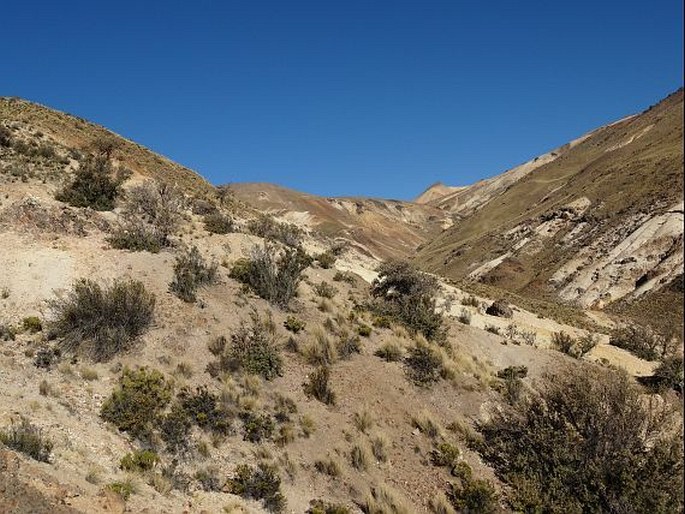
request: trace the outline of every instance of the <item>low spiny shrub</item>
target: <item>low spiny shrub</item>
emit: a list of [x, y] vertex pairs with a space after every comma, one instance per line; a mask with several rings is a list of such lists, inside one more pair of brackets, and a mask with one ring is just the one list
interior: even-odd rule
[[59, 339], [59, 347], [67, 352], [82, 353], [97, 361], [105, 361], [124, 350], [149, 327], [153, 319], [155, 296], [147, 291], [141, 282], [132, 280], [115, 280], [111, 286], [103, 287], [90, 279], [82, 279], [77, 281], [67, 295], [50, 301], [49, 306], [52, 316], [49, 326], [51, 335]]

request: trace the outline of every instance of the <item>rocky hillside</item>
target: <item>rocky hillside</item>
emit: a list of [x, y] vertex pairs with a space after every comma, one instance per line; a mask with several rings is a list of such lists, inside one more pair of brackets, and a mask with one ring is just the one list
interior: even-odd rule
[[[564, 146], [498, 176], [466, 188], [433, 197], [428, 203], [454, 214], [456, 221], [453, 226], [421, 248], [415, 260], [426, 269], [456, 279], [474, 280], [531, 297], [541, 297], [589, 308], [631, 312], [664, 328], [682, 325], [682, 295], [673, 294], [682, 288], [683, 258], [683, 92], [680, 90], [642, 113], [598, 129]], [[666, 315], [662, 309], [667, 298], [673, 300]]]
[[[138, 177], [172, 182], [193, 195], [203, 195], [211, 192], [214, 188], [197, 173], [149, 150], [140, 145], [87, 120], [21, 99], [10, 97], [0, 97], [0, 120], [4, 120], [11, 125], [17, 141], [23, 141], [28, 145], [25, 152], [17, 152], [16, 158], [24, 157], [13, 173], [21, 175], [28, 173], [38, 164], [37, 158], [41, 157], [41, 152], [48, 152], [44, 164], [51, 160], [48, 148], [62, 149], [62, 165], [68, 167], [76, 162], [74, 158], [84, 149], [91, 147], [97, 141], [115, 141], [117, 147], [116, 158]], [[5, 162], [6, 167], [11, 163]]]
[[401, 257], [408, 258], [414, 254], [417, 247], [451, 224], [451, 217], [439, 209], [430, 206], [394, 200], [359, 198], [342, 198], [322, 197], [303, 193], [270, 184], [248, 183], [237, 183], [230, 186], [237, 199], [261, 211], [270, 213], [286, 221], [296, 223], [323, 236], [352, 244], [362, 253], [382, 260], [391, 257]]
[[[474, 295], [405, 264], [381, 264], [380, 257], [410, 255], [414, 245], [429, 242], [453, 213], [438, 206], [387, 201], [315, 198], [265, 184], [214, 188], [197, 174], [89, 122], [17, 99], [0, 99], [0, 511], [4, 513], [226, 513], [388, 514], [538, 511], [584, 512], [606, 504], [608, 513], [673, 512], [682, 511], [682, 357], [653, 334], [628, 330], [616, 336], [598, 319], [595, 329], [562, 323], [484, 294]], [[549, 219], [558, 223], [590, 211], [598, 198], [589, 190], [584, 201]]]

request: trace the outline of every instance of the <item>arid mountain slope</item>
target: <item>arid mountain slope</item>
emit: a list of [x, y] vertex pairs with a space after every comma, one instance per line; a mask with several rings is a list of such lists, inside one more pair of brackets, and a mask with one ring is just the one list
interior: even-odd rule
[[[323, 512], [362, 513], [512, 512], [509, 496], [517, 482], [504, 477], [472, 442], [482, 423], [540, 388], [539, 383], [564, 371], [623, 367], [631, 376], [660, 381], [659, 365], [609, 344], [609, 335], [558, 322], [512, 304], [493, 309], [493, 296], [472, 294], [399, 265], [394, 279], [405, 285], [380, 296], [368, 286], [377, 275], [377, 260], [368, 256], [410, 255], [414, 245], [438, 233], [449, 211], [430, 206], [390, 201], [318, 198], [267, 185], [236, 186], [236, 197], [308, 229], [305, 233], [255, 216], [254, 210], [221, 194], [196, 174], [92, 124], [23, 101], [3, 99], [0, 120], [0, 512], [42, 513], [317, 513], [311, 499], [336, 504]], [[651, 498], [660, 485], [668, 502], [682, 509], [681, 486], [670, 486], [630, 461], [643, 480], [629, 479]], [[354, 242], [355, 250], [321, 254], [337, 237]], [[647, 434], [632, 458], [641, 458], [658, 441]], [[95, 144], [114, 137], [118, 147], [108, 156]], [[114, 164], [121, 163], [135, 172], [121, 184]], [[565, 349], [555, 342], [563, 332], [573, 345]], [[678, 464], [682, 439], [669, 450]], [[671, 402], [676, 392], [665, 390], [661, 402]], [[678, 479], [673, 466], [658, 468]], [[520, 492], [530, 499], [529, 481]], [[577, 448], [578, 431], [568, 440]]]
[[439, 200], [455, 194], [467, 188], [467, 186], [448, 186], [440, 182], [437, 182], [429, 187], [414, 200], [415, 203], [427, 205], [439, 204]]
[[[457, 214], [462, 219], [419, 251], [416, 261], [428, 270], [457, 279], [473, 279], [526, 295], [564, 301], [585, 307], [602, 308], [620, 300], [624, 304], [648, 303], [646, 293], [662, 289], [681, 277], [683, 269], [683, 89], [642, 113], [601, 128], [561, 148], [492, 179], [433, 200], [429, 203]], [[671, 321], [682, 325], [682, 310], [673, 305]]]
[[361, 198], [334, 198], [311, 195], [270, 184], [256, 183], [237, 183], [230, 186], [237, 199], [261, 211], [268, 212], [285, 220], [301, 225], [323, 236], [349, 242], [363, 253], [382, 259], [395, 256], [411, 257], [418, 246], [437, 234], [450, 223], [448, 215], [437, 208], [402, 201]]
[[[0, 97], [0, 119], [10, 120], [17, 128], [16, 136], [21, 137], [21, 133], [29, 130], [40, 135], [37, 139], [32, 137], [25, 138], [29, 145], [37, 149], [44, 143], [55, 144], [66, 149], [79, 151], [90, 146], [97, 140], [109, 138], [118, 146], [116, 154], [117, 159], [137, 176], [176, 184], [187, 192], [202, 196], [210, 193], [213, 187], [197, 173], [145, 148], [141, 145], [120, 136], [101, 126], [81, 118], [21, 99], [12, 97]], [[71, 164], [76, 162], [71, 158]]]

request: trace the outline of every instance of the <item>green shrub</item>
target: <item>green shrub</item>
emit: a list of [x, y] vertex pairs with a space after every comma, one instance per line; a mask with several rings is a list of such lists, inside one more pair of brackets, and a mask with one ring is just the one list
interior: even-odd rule
[[421, 272], [406, 262], [390, 261], [381, 264], [378, 270], [379, 277], [371, 285], [371, 293], [375, 300], [370, 307], [379, 315], [390, 317], [400, 322], [413, 332], [422, 334], [429, 341], [442, 342], [446, 337], [446, 330], [443, 324], [442, 315], [436, 312], [436, 305], [435, 296], [439, 288], [438, 280]]
[[34, 359], [34, 365], [38, 368], [47, 370], [51, 369], [60, 361], [61, 357], [61, 352], [58, 348], [46, 347], [42, 347], [37, 350]]
[[323, 298], [327, 298], [329, 299], [334, 297], [338, 290], [327, 282], [323, 281], [313, 286], [314, 292], [319, 296]]
[[248, 499], [260, 500], [266, 509], [271, 512], [279, 513], [285, 510], [286, 501], [280, 490], [281, 480], [277, 473], [276, 468], [266, 463], [260, 463], [256, 468], [245, 464], [238, 465], [234, 473], [233, 477], [229, 478], [226, 484], [226, 488], [230, 493], [238, 495]]
[[353, 284], [355, 280], [353, 274], [349, 272], [345, 271], [337, 271], [333, 277], [333, 281], [340, 282], [346, 282], [352, 284]]
[[590, 352], [597, 345], [598, 341], [596, 337], [592, 334], [589, 333], [585, 335], [578, 338], [576, 343], [577, 347], [576, 353], [579, 358]]
[[460, 449], [448, 442], [444, 442], [439, 444], [436, 448], [432, 450], [430, 455], [433, 465], [441, 467], [447, 467], [451, 470], [457, 465], [460, 455]]
[[519, 366], [508, 366], [508, 367], [498, 371], [497, 374], [498, 378], [505, 379], [511, 379], [515, 378], [517, 379], [521, 379], [526, 377], [528, 373], [528, 368], [524, 364]]
[[113, 391], [108, 399], [103, 403], [100, 414], [104, 420], [112, 423], [120, 430], [128, 433], [135, 438], [148, 438], [150, 435], [159, 415], [165, 408], [171, 400], [173, 387], [159, 371], [143, 368], [136, 370], [124, 369], [117, 388]]
[[231, 430], [230, 416], [227, 411], [219, 405], [219, 398], [214, 394], [209, 392], [206, 386], [198, 386], [193, 392], [187, 388], [182, 388], [178, 395], [178, 401], [185, 412], [194, 423], [203, 429], [210, 430], [216, 434], [227, 435]]
[[241, 259], [236, 262], [230, 272], [231, 277], [247, 285], [259, 296], [280, 307], [286, 307], [292, 298], [296, 296], [298, 286], [302, 278], [302, 272], [309, 264], [309, 260], [302, 250], [287, 249], [279, 255], [275, 246], [266, 243], [263, 247], [254, 246], [250, 259]]
[[215, 492], [221, 492], [224, 485], [224, 481], [220, 479], [218, 469], [212, 466], [209, 466], [197, 471], [194, 476], [204, 491]]
[[120, 469], [131, 472], [143, 472], [151, 470], [159, 463], [160, 459], [157, 453], [152, 450], [145, 449], [141, 450], [136, 450], [125, 455], [120, 462]]
[[230, 343], [223, 338], [223, 349], [218, 347], [211, 349], [218, 358], [217, 362], [210, 364], [210, 373], [217, 377], [221, 372], [243, 370], [252, 374], [260, 375], [268, 381], [281, 374], [282, 366], [282, 358], [276, 340], [275, 326], [270, 318], [262, 319], [254, 310], [251, 314], [251, 325], [243, 323], [231, 337]]
[[244, 433], [243, 434], [243, 439], [250, 442], [257, 443], [261, 442], [263, 440], [272, 438], [275, 426], [273, 420], [269, 414], [258, 414], [250, 412], [247, 412], [242, 415]]
[[544, 377], [539, 394], [509, 408], [499, 410], [489, 420], [478, 425], [483, 440], [476, 445], [485, 460], [494, 468], [500, 479], [512, 488], [509, 500], [514, 510], [528, 512], [594, 512], [598, 509], [605, 512], [680, 512], [683, 507], [683, 457], [682, 420], [673, 417], [669, 407], [645, 401], [640, 390], [626, 374], [589, 366], [578, 366]]
[[642, 359], [654, 361], [661, 359], [672, 353], [673, 345], [668, 339], [655, 332], [649, 328], [633, 324], [618, 327], [611, 333], [610, 337], [609, 344], [629, 351]]
[[502, 380], [502, 391], [508, 403], [512, 405], [519, 401], [521, 397], [523, 389], [522, 379], [527, 376], [528, 370], [526, 366], [523, 365], [519, 366], [510, 366], [497, 372], [497, 377]]
[[129, 499], [131, 495], [135, 493], [136, 489], [134, 483], [130, 480], [125, 480], [121, 481], [116, 481], [107, 485], [107, 488], [116, 493], [125, 501]]
[[426, 388], [440, 379], [443, 366], [443, 361], [442, 357], [438, 351], [427, 343], [417, 341], [415, 345], [409, 348], [409, 355], [404, 359], [409, 377], [415, 384]]
[[217, 268], [216, 264], [208, 265], [201, 255], [197, 247], [193, 246], [188, 250], [177, 256], [174, 266], [174, 277], [169, 286], [170, 291], [185, 302], [192, 303], [196, 301], [196, 293], [199, 287], [211, 284], [216, 281], [216, 274]]
[[86, 148], [95, 155], [103, 157], [107, 159], [111, 159], [115, 152], [121, 148], [122, 144], [120, 139], [118, 139], [113, 135], [108, 134], [99, 136], [89, 143]]
[[672, 389], [682, 395], [684, 388], [684, 380], [683, 355], [673, 355], [664, 359], [655, 370], [653, 378], [656, 384], [659, 389]]
[[23, 330], [32, 334], [42, 331], [43, 327], [42, 328], [42, 323], [39, 317], [35, 316], [25, 317], [22, 321], [22, 326]]
[[373, 354], [379, 357], [388, 362], [396, 362], [402, 360], [403, 356], [403, 352], [400, 346], [393, 342], [386, 342]]
[[280, 223], [275, 221], [272, 217], [262, 214], [257, 218], [249, 222], [247, 227], [250, 233], [271, 241], [278, 241], [287, 246], [295, 248], [301, 245], [304, 233], [301, 229], [294, 225], [286, 223]]
[[564, 331], [552, 333], [552, 346], [563, 353], [575, 358], [581, 358], [595, 347], [597, 343], [596, 339], [591, 333], [577, 339], [573, 338]]
[[392, 327], [392, 320], [389, 316], [375, 315], [372, 320], [373, 326], [377, 328], [383, 328], [388, 329]]
[[149, 327], [152, 321], [155, 303], [155, 296], [147, 291], [141, 282], [130, 280], [115, 280], [111, 286], [103, 288], [97, 283], [87, 279], [78, 280], [66, 297], [54, 299], [49, 304], [53, 318], [49, 325], [51, 334], [60, 339], [59, 346], [66, 351], [83, 353], [98, 361], [105, 361], [124, 350]]
[[368, 337], [370, 336], [372, 332], [372, 328], [369, 326], [364, 324], [360, 324], [357, 328], [357, 332], [360, 336], [364, 337]]
[[5, 125], [0, 124], [0, 146], [8, 147], [12, 146], [12, 134], [11, 130], [4, 126]]
[[159, 423], [160, 431], [160, 435], [166, 446], [167, 451], [174, 455], [182, 455], [187, 453], [190, 448], [190, 443], [189, 439], [192, 426], [192, 422], [187, 412], [181, 405], [177, 403], [171, 409], [169, 413], [162, 417]]
[[53, 444], [51, 440], [45, 437], [41, 429], [35, 426], [26, 418], [22, 417], [17, 425], [13, 423], [8, 429], [0, 432], [0, 442], [9, 448], [24, 454], [35, 460], [43, 462], [48, 462], [53, 448]]
[[320, 499], [310, 500], [310, 505], [308, 509], [304, 514], [351, 514], [352, 511], [346, 506], [343, 505], [330, 503]]
[[112, 210], [121, 191], [121, 185], [130, 175], [130, 171], [119, 167], [114, 167], [108, 157], [103, 156], [90, 157], [80, 163], [80, 167], [76, 170], [72, 181], [56, 194], [56, 199], [76, 207], [89, 207], [98, 211]]
[[311, 373], [310, 373], [308, 381], [303, 384], [304, 391], [307, 397], [313, 397], [325, 404], [330, 405], [335, 404], [335, 393], [331, 388], [329, 383], [330, 377], [330, 369], [326, 366], [321, 366]]
[[335, 263], [337, 258], [333, 252], [329, 251], [319, 254], [315, 259], [321, 268], [328, 269], [332, 268]]
[[207, 231], [214, 234], [227, 234], [235, 231], [234, 222], [232, 218], [224, 214], [217, 212], [212, 213], [204, 216], [204, 226]]
[[498, 495], [494, 487], [489, 481], [476, 479], [477, 480], [467, 480], [460, 484], [450, 484], [447, 494], [447, 497], [450, 502], [459, 512], [485, 514], [496, 514], [499, 510]]
[[287, 330], [295, 334], [296, 334], [305, 329], [306, 324], [301, 320], [293, 316], [288, 316], [283, 324], [286, 329]]

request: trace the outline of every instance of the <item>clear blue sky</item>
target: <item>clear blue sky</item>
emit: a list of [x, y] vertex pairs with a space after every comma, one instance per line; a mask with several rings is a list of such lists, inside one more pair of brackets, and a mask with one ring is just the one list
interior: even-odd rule
[[564, 143], [590, 129], [648, 107], [683, 84], [682, 9], [681, 0], [601, 1], [375, 1], [371, 0], [261, 1], [25, 1], [7, 0], [0, 11], [0, 95], [19, 96], [90, 119], [194, 169], [213, 182], [268, 181], [323, 195], [359, 195], [412, 198], [435, 180], [460, 186], [495, 174]]

